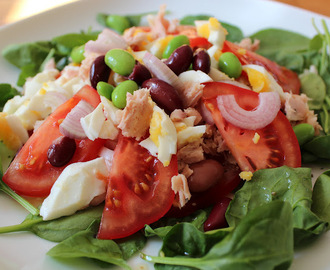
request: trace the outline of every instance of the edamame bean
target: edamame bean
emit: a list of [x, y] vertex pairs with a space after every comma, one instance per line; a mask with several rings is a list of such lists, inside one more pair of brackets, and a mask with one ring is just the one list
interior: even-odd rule
[[183, 35], [177, 35], [170, 41], [166, 47], [163, 52], [162, 58], [166, 58], [165, 59], [169, 58], [174, 51], [176, 49], [183, 45], [189, 45], [190, 43], [189, 39], [187, 36]]
[[96, 87], [97, 91], [101, 97], [102, 96], [103, 96], [110, 100], [111, 100], [111, 96], [114, 89], [114, 88], [115, 87], [110, 84], [102, 81], [98, 82], [98, 83]]
[[81, 46], [74, 47], [71, 52], [70, 56], [73, 62], [79, 64], [85, 59], [84, 52], [85, 45], [81, 45]]
[[219, 69], [230, 77], [233, 78], [238, 78], [241, 74], [242, 70], [242, 66], [239, 60], [236, 55], [230, 52], [225, 52], [220, 55], [218, 62]]
[[121, 83], [113, 90], [112, 95], [111, 94], [113, 104], [118, 108], [122, 109], [125, 108], [126, 104], [126, 95], [128, 92], [132, 94], [133, 94], [133, 92], [139, 88], [136, 82], [135, 82], [131, 80], [128, 80]]
[[314, 136], [315, 130], [314, 132], [314, 128], [312, 125], [305, 123], [301, 123], [303, 124], [299, 124], [293, 127], [293, 129], [298, 140], [299, 145], [302, 145], [311, 140]]
[[135, 60], [133, 56], [128, 52], [124, 50], [120, 49], [112, 49], [107, 52], [105, 56], [105, 63], [115, 72], [123, 76], [127, 76], [131, 74], [135, 65]]
[[108, 15], [106, 19], [106, 25], [111, 28], [120, 33], [123, 33], [125, 29], [129, 28], [131, 26], [129, 21], [126, 17], [118, 15]]

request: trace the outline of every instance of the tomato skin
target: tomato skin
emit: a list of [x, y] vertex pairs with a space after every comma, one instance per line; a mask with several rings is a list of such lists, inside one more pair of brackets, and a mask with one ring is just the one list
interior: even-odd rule
[[147, 224], [153, 223], [166, 214], [173, 203], [174, 199], [174, 193], [171, 187], [171, 177], [178, 174], [177, 161], [176, 156], [172, 156], [169, 166], [164, 167], [160, 161], [154, 157], [134, 139], [121, 136], [119, 136], [118, 143], [115, 149], [112, 167], [110, 173], [104, 211], [102, 217], [100, 228], [97, 237], [101, 239], [114, 239], [126, 237], [136, 232], [141, 229]]
[[197, 36], [195, 37], [190, 37], [189, 39], [190, 43], [190, 47], [194, 50], [196, 50], [198, 48], [203, 48], [207, 50], [208, 49], [213, 45], [206, 39], [207, 38]]
[[35, 197], [44, 197], [48, 195], [53, 184], [65, 167], [71, 163], [91, 160], [97, 157], [99, 151], [104, 144], [104, 140], [99, 139], [92, 141], [88, 139], [82, 140], [76, 140], [76, 150], [70, 162], [64, 166], [60, 167], [55, 167], [50, 164], [47, 158], [47, 150], [53, 141], [62, 135], [59, 130], [59, 124], [71, 110], [80, 100], [84, 99], [92, 105], [96, 107], [100, 101], [99, 96], [95, 90], [89, 86], [85, 86], [74, 96], [55, 110], [31, 136], [16, 156], [7, 170], [3, 177], [3, 181], [18, 194]]
[[[219, 82], [206, 83], [203, 92], [203, 100], [205, 105], [211, 112], [214, 120], [219, 131], [226, 142], [229, 149], [235, 158], [239, 166], [242, 171], [255, 171], [259, 169], [270, 168], [286, 165], [292, 167], [301, 167], [301, 158], [300, 149], [297, 138], [289, 122], [283, 113], [279, 111], [273, 122], [264, 128], [256, 130], [246, 130], [235, 126], [225, 120], [222, 116], [217, 106], [216, 96], [220, 95], [233, 94], [238, 104], [245, 110], [250, 110], [256, 107], [260, 101], [257, 93], [250, 90], [247, 90], [233, 85]], [[260, 140], [256, 144], [252, 141], [257, 132], [260, 136]]]
[[262, 66], [273, 75], [275, 79], [283, 89], [286, 92], [291, 92], [294, 94], [300, 94], [300, 81], [296, 73], [256, 53], [248, 50], [243, 50], [246, 53], [242, 54], [242, 50], [238, 45], [237, 45], [228, 41], [224, 42], [223, 52], [231, 52], [235, 54], [239, 59], [242, 65], [250, 64], [254, 64]]

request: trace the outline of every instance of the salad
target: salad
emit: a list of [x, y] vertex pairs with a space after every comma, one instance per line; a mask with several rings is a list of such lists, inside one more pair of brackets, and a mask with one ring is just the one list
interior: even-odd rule
[[[245, 39], [237, 27], [219, 22], [216, 18], [207, 16], [185, 17], [179, 22], [165, 19], [165, 11], [162, 7], [158, 14], [148, 15], [149, 27], [135, 25], [137, 17], [100, 14], [98, 18], [101, 23], [112, 27], [116, 32], [106, 28], [100, 33], [91, 32], [54, 38], [51, 43], [43, 42], [9, 47], [3, 52], [6, 58], [22, 68], [18, 85], [24, 85], [24, 92], [18, 92], [12, 85], [2, 84], [5, 99], [2, 117], [2, 158], [4, 170], [2, 189], [13, 196], [32, 212], [21, 225], [4, 228], [0, 232], [31, 231], [43, 238], [60, 243], [47, 254], [56, 258], [87, 257], [128, 268], [125, 260], [144, 246], [147, 237], [160, 237], [164, 243], [159, 257], [140, 255], [146, 260], [161, 264], [154, 266], [178, 265], [206, 269], [216, 262], [217, 267], [247, 268], [249, 264], [261, 269], [273, 269], [280, 265], [286, 269], [292, 262], [294, 244], [297, 248], [312, 241], [327, 230], [329, 218], [327, 211], [328, 199], [325, 195], [329, 180], [326, 172], [319, 178], [312, 193], [311, 170], [301, 167], [301, 152], [307, 162], [329, 158], [325, 150], [327, 141], [327, 49], [329, 38], [327, 27], [312, 40], [312, 50], [302, 51], [310, 39], [280, 30], [274, 30], [277, 34], [294, 36], [300, 45], [299, 52], [283, 52], [277, 55], [272, 47], [261, 47], [268, 31], [256, 33], [251, 39]], [[23, 52], [44, 52], [43, 56], [29, 64], [16, 57]], [[38, 217], [36, 209], [16, 193], [22, 196], [44, 198]], [[286, 68], [253, 52], [258, 48], [259, 52], [291, 68]], [[257, 242], [265, 238], [269, 239], [268, 243]], [[126, 24], [128, 29], [117, 28]], [[320, 118], [314, 113], [320, 111]]]

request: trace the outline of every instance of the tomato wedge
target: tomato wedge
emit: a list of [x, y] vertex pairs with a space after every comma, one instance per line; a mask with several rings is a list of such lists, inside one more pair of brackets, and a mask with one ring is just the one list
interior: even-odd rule
[[3, 181], [16, 192], [21, 195], [37, 197], [44, 197], [48, 195], [53, 184], [65, 167], [71, 163], [91, 160], [97, 157], [97, 155], [104, 142], [103, 140], [98, 140], [92, 141], [88, 139], [82, 140], [76, 140], [76, 150], [71, 160], [67, 165], [60, 167], [55, 167], [50, 164], [47, 158], [47, 152], [49, 147], [53, 141], [62, 135], [59, 130], [59, 124], [71, 110], [80, 100], [84, 99], [92, 105], [96, 107], [100, 101], [99, 95], [94, 89], [89, 86], [85, 86], [74, 96], [55, 110], [32, 135], [18, 153], [7, 170], [3, 177]]
[[291, 92], [294, 94], [300, 94], [300, 81], [296, 73], [258, 54], [251, 51], [247, 50], [241, 48], [237, 45], [228, 41], [225, 41], [223, 49], [223, 52], [231, 52], [235, 54], [243, 65], [250, 64], [254, 64], [262, 66], [268, 71], [272, 74], [275, 79], [283, 89], [286, 92]]
[[[233, 125], [225, 120], [222, 116], [217, 106], [216, 96], [221, 95], [234, 95], [239, 106], [246, 110], [251, 110], [258, 106], [259, 101], [258, 94], [250, 90], [247, 90], [234, 85], [220, 82], [205, 83], [203, 95], [203, 100], [205, 105], [211, 112], [216, 125], [219, 131], [226, 142], [229, 149], [235, 158], [239, 166], [242, 171], [255, 171], [259, 169], [270, 168], [286, 165], [292, 167], [297, 167], [301, 166], [301, 157], [299, 145], [293, 129], [284, 114], [280, 110], [272, 123], [261, 129], [255, 130], [246, 130]], [[257, 132], [260, 137], [259, 141], [256, 143], [252, 140]]]
[[153, 223], [166, 214], [173, 203], [174, 199], [174, 193], [171, 187], [171, 177], [178, 174], [177, 161], [173, 155], [169, 166], [164, 167], [160, 161], [154, 157], [134, 139], [120, 136], [114, 154], [113, 162], [110, 174], [108, 187], [105, 204], [100, 227], [98, 234], [98, 238], [103, 239], [113, 239], [126, 237], [136, 232], [141, 229], [147, 224]]

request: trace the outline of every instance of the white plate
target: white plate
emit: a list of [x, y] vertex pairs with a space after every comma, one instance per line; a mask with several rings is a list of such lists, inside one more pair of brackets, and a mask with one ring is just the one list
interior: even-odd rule
[[[310, 21], [313, 17], [320, 26], [320, 19], [324, 18], [330, 27], [330, 18], [313, 13], [270, 1], [252, 0], [202, 0], [171, 0], [167, 1], [161, 0], [123, 0], [119, 1], [101, 0], [91, 0], [89, 1], [81, 1], [46, 12], [11, 25], [0, 28], [0, 51], [8, 44], [31, 41], [46, 40], [58, 35], [85, 30], [91, 27], [95, 30], [101, 29], [95, 18], [97, 13], [102, 12], [107, 13], [130, 14], [157, 10], [162, 3], [167, 4], [168, 9], [171, 13], [170, 17], [179, 17], [189, 14], [208, 14], [216, 16], [220, 20], [234, 24], [240, 27], [246, 36], [258, 30], [269, 27], [277, 27], [295, 31], [311, 37], [316, 33]], [[39, 238], [29, 233], [17, 233], [0, 235], [0, 270], [16, 270], [20, 269], [33, 270], [78, 269], [97, 269], [95, 265], [89, 264], [85, 260], [69, 261], [61, 261], [55, 260], [45, 255], [54, 244]], [[290, 270], [330, 270], [330, 234], [328, 233], [321, 238], [316, 244], [298, 253]], [[1, 192], [0, 197], [0, 226], [18, 224], [25, 218], [27, 212]], [[6, 82], [15, 83], [17, 78], [18, 70], [0, 58], [0, 83]], [[142, 261], [137, 257], [130, 261], [133, 269], [152, 269], [152, 266]], [[144, 250], [148, 254], [157, 254], [159, 243], [153, 243]]]

